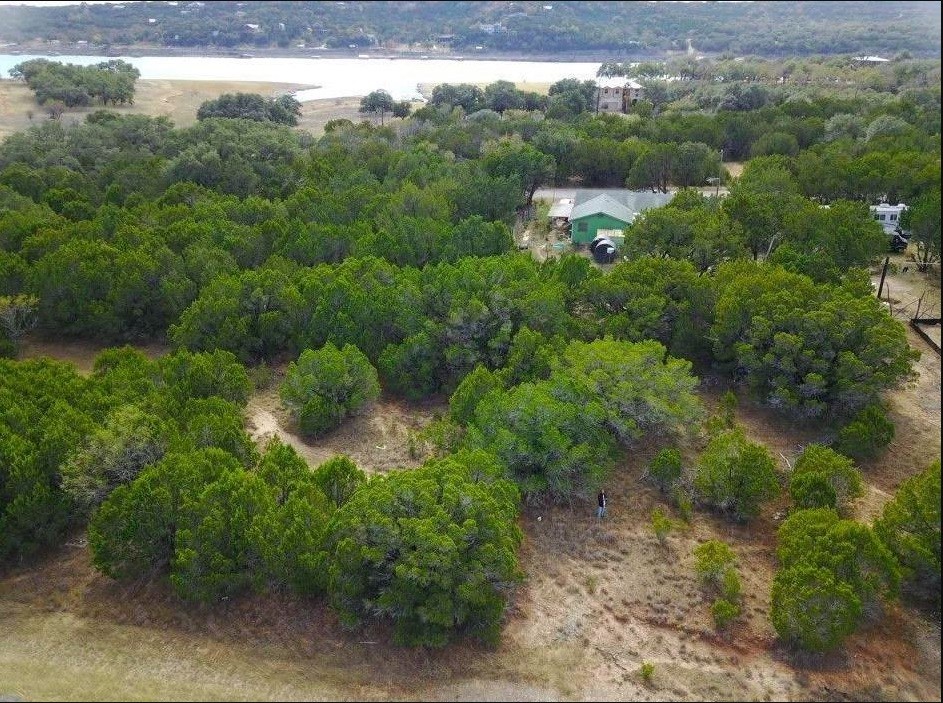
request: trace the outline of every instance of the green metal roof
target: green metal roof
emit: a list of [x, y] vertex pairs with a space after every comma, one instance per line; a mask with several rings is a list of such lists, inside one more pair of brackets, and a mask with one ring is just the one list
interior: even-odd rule
[[591, 216], [597, 214], [606, 214], [627, 224], [631, 223], [635, 216], [634, 212], [624, 205], [618, 202], [606, 193], [593, 198], [574, 207], [570, 216], [571, 221], [584, 217]]

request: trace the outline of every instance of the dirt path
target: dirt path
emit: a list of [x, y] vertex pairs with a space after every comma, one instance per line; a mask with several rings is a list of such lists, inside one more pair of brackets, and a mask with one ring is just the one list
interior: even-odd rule
[[410, 436], [431, 421], [436, 413], [445, 412], [448, 408], [441, 403], [410, 404], [385, 398], [371, 404], [358, 415], [345, 422], [337, 430], [318, 440], [308, 440], [298, 434], [291, 419], [279, 400], [276, 386], [253, 395], [246, 409], [247, 429], [254, 440], [263, 444], [268, 437], [275, 436], [293, 447], [314, 467], [339, 454], [346, 454], [365, 471], [372, 472], [385, 471], [400, 467], [415, 467], [421, 463], [421, 458], [410, 453]]
[[[103, 350], [112, 346], [90, 341], [62, 340], [57, 340], [50, 338], [27, 337], [21, 340], [18, 359], [22, 360], [34, 358], [46, 357], [73, 364], [79, 374], [87, 375], [92, 372], [95, 359]], [[153, 360], [170, 352], [170, 347], [164, 343], [154, 342], [146, 344], [134, 346]]]
[[[922, 353], [915, 365], [916, 381], [895, 392], [886, 395], [889, 416], [895, 425], [895, 437], [884, 455], [862, 463], [862, 468], [869, 483], [891, 493], [908, 477], [920, 471], [941, 455], [941, 357], [907, 325], [907, 335], [911, 346]], [[921, 274], [903, 253], [890, 256], [894, 265], [886, 278], [882, 299], [887, 300], [893, 315], [906, 325], [920, 306], [921, 317], [939, 317], [941, 307], [940, 283], [938, 274]], [[872, 280], [876, 289], [880, 276], [880, 268], [872, 272]]]

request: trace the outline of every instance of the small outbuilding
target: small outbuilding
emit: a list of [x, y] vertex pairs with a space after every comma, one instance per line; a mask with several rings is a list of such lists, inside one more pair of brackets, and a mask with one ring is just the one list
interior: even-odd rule
[[564, 226], [569, 222], [574, 206], [574, 199], [565, 198], [560, 200], [551, 206], [548, 213], [548, 218], [550, 222], [551, 226], [558, 227]]

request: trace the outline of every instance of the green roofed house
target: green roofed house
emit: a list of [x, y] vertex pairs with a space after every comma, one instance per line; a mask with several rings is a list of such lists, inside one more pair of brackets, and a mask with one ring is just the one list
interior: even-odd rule
[[650, 208], [663, 206], [671, 200], [673, 193], [665, 194], [640, 191], [613, 190], [604, 192], [596, 191], [582, 191], [577, 194], [576, 201], [569, 218], [571, 229], [571, 240], [573, 244], [589, 244], [599, 234], [609, 237], [617, 247], [621, 245], [621, 238], [613, 230], [621, 233], [632, 223], [639, 213]]

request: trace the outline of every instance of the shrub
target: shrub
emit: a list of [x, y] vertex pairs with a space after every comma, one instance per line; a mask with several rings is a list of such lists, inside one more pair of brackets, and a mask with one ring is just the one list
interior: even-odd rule
[[366, 618], [380, 618], [392, 623], [396, 643], [441, 647], [458, 634], [468, 633], [489, 641], [497, 640], [509, 588], [520, 578], [515, 551], [522, 537], [516, 523], [519, 494], [514, 484], [502, 478], [500, 464], [483, 452], [462, 452], [409, 471], [398, 471], [372, 477], [333, 516], [327, 540], [330, 600], [345, 625], [354, 627]]
[[183, 429], [181, 440], [185, 446], [197, 449], [211, 447], [222, 449], [239, 459], [245, 467], [252, 467], [256, 462], [258, 457], [255, 445], [244, 429], [244, 419], [242, 411], [239, 407], [219, 397], [214, 396], [207, 398], [197, 398], [188, 401], [182, 410], [180, 418]]
[[661, 450], [654, 458], [648, 468], [647, 474], [658, 486], [663, 493], [681, 476], [682, 470], [682, 460], [680, 452], [676, 449], [671, 448]]
[[741, 609], [739, 605], [723, 598], [719, 598], [712, 604], [711, 611], [717, 628], [721, 629], [725, 628], [735, 619], [740, 615]]
[[694, 548], [695, 569], [702, 582], [712, 590], [720, 593], [720, 597], [716, 598], [711, 608], [716, 626], [721, 629], [727, 627], [741, 612], [740, 602], [742, 586], [736, 567], [736, 556], [729, 546], [718, 540], [710, 540]]
[[705, 428], [708, 435], [713, 436], [726, 430], [734, 429], [736, 422], [736, 410], [738, 405], [738, 401], [735, 395], [732, 391], [728, 390], [721, 396], [718, 411], [707, 419]]
[[851, 422], [840, 430], [834, 449], [841, 453], [859, 460], [875, 456], [878, 452], [888, 446], [893, 439], [895, 432], [895, 428], [893, 424], [887, 417], [885, 409], [880, 404], [876, 403], [868, 406], [855, 415]]
[[862, 604], [852, 587], [838, 579], [831, 570], [806, 563], [783, 569], [775, 575], [772, 587], [771, 608], [771, 617], [774, 627], [781, 638], [806, 650], [814, 652], [823, 652], [834, 648], [856, 629], [862, 615]]
[[274, 497], [274, 505], [255, 519], [252, 526], [253, 538], [257, 544], [266, 576], [273, 584], [287, 586], [298, 593], [309, 595], [323, 592], [327, 585], [326, 555], [324, 551], [324, 541], [328, 524], [336, 506], [325, 494], [315, 476], [306, 463], [293, 448], [275, 439], [269, 443], [255, 472], [266, 484]]
[[833, 648], [858, 627], [865, 614], [877, 612], [881, 599], [895, 596], [900, 573], [892, 555], [869, 527], [850, 520], [843, 520], [831, 509], [798, 510], [788, 517], [779, 528], [777, 553], [781, 568], [773, 581], [771, 617], [775, 628], [783, 639], [809, 651], [822, 652]]
[[211, 352], [193, 353], [183, 350], [162, 358], [158, 362], [164, 382], [170, 386], [175, 397], [181, 399], [217, 396], [241, 406], [245, 406], [252, 386], [245, 368], [231, 352], [217, 349]]
[[651, 517], [652, 528], [659, 542], [664, 546], [668, 535], [674, 527], [674, 523], [665, 513], [660, 507], [656, 507], [652, 512]]
[[655, 668], [653, 663], [649, 662], [643, 662], [640, 668], [640, 674], [642, 678], [646, 684], [651, 684], [654, 673]]
[[99, 505], [111, 491], [119, 485], [129, 483], [147, 466], [161, 459], [166, 451], [172, 435], [172, 428], [160, 418], [134, 405], [125, 405], [117, 409], [109, 415], [104, 424], [88, 437], [84, 444], [72, 453], [61, 469], [63, 489], [86, 514]]
[[548, 497], [558, 501], [594, 491], [606, 475], [617, 440], [628, 444], [646, 433], [668, 433], [693, 422], [698, 417], [700, 406], [692, 391], [697, 381], [691, 374], [690, 362], [666, 357], [665, 348], [656, 342], [628, 343], [607, 338], [590, 343], [572, 342], [554, 365], [549, 379], [523, 383], [502, 392], [491, 391], [478, 404], [467, 436], [470, 446], [485, 449], [498, 457], [521, 486], [527, 499]]
[[862, 491], [861, 477], [850, 459], [827, 447], [811, 444], [806, 447], [797, 459], [789, 484], [790, 495], [797, 508], [836, 508], [840, 513], [848, 510], [852, 501], [861, 495]]
[[488, 394], [477, 407], [474, 424], [469, 428], [468, 440], [472, 447], [484, 449], [497, 457], [507, 467], [508, 475], [517, 481], [528, 500], [550, 499], [560, 501], [577, 495], [591, 493], [603, 480], [611, 463], [615, 443], [604, 427], [606, 411], [597, 400], [584, 395], [572, 396], [549, 380], [533, 383], [523, 383], [505, 392]]
[[215, 99], [203, 102], [197, 112], [197, 119], [222, 118], [245, 119], [263, 122], [267, 121], [295, 126], [301, 110], [300, 104], [290, 95], [267, 99], [261, 95], [253, 93], [226, 93]]
[[762, 503], [775, 497], [779, 492], [779, 485], [772, 458], [764, 446], [747, 441], [742, 429], [734, 429], [722, 433], [711, 439], [701, 458], [694, 480], [694, 485], [706, 501], [719, 509], [728, 513], [735, 519], [744, 520], [756, 515]]
[[727, 571], [734, 567], [736, 560], [735, 554], [727, 544], [718, 540], [708, 540], [694, 549], [695, 562], [695, 570], [703, 583], [719, 585]]
[[735, 568], [731, 565], [724, 573], [720, 585], [722, 594], [726, 600], [733, 602], [738, 601], [742, 591], [742, 587], [739, 575]]
[[698, 382], [689, 361], [669, 356], [664, 346], [651, 340], [636, 343], [622, 342], [607, 337], [587, 343], [573, 340], [566, 348], [551, 374], [586, 397], [598, 399], [607, 412], [606, 426], [621, 443], [626, 444], [648, 433], [666, 434], [688, 426], [699, 418], [702, 411], [699, 401], [693, 392]]
[[711, 335], [717, 361], [729, 364], [769, 405], [801, 419], [851, 415], [875, 400], [881, 392], [913, 376], [912, 363], [920, 354], [909, 346], [904, 325], [893, 319], [873, 296], [863, 296], [851, 287], [815, 284], [805, 276], [789, 273], [776, 266], [739, 261], [720, 266], [714, 279], [718, 295]]
[[231, 471], [207, 486], [187, 502], [185, 513], [176, 534], [171, 583], [182, 598], [207, 602], [234, 595], [249, 587], [260, 590], [264, 582], [263, 556], [265, 549], [263, 540], [270, 535], [265, 519], [275, 510], [274, 498], [263, 479], [256, 474], [244, 471]]
[[836, 493], [834, 488], [823, 473], [813, 472], [799, 475], [794, 474], [790, 479], [790, 495], [796, 508], [801, 509], [826, 508], [835, 508], [838, 502]]
[[312, 437], [320, 437], [341, 424], [345, 415], [343, 407], [339, 404], [321, 396], [314, 396], [302, 405], [297, 415], [299, 429], [302, 434]]
[[182, 519], [185, 503], [194, 498], [208, 485], [224, 473], [239, 470], [241, 465], [234, 457], [218, 449], [205, 449], [194, 452], [169, 454], [161, 461], [147, 468], [131, 483], [119, 487], [112, 492], [93, 515], [88, 528], [88, 539], [94, 565], [107, 576], [118, 579], [137, 578], [157, 573], [169, 565], [173, 556], [177, 525]]
[[278, 504], [283, 504], [287, 499], [291, 491], [300, 484], [313, 483], [312, 473], [308, 465], [292, 446], [284, 443], [277, 437], [272, 437], [267, 443], [255, 471], [267, 484], [275, 490], [275, 499]]
[[499, 375], [479, 365], [460, 382], [449, 401], [451, 419], [461, 425], [467, 424], [473, 419], [475, 411], [480, 401], [491, 391], [503, 389], [503, 384]]
[[878, 537], [896, 558], [903, 572], [904, 584], [912, 591], [935, 600], [939, 608], [941, 588], [941, 476], [940, 461], [938, 460], [921, 473], [906, 480], [898, 489], [893, 499], [885, 505], [881, 518], [875, 522], [874, 529]]
[[379, 384], [376, 370], [357, 348], [349, 344], [340, 349], [329, 342], [319, 350], [304, 350], [297, 361], [289, 365], [281, 390], [282, 399], [295, 416], [303, 433], [312, 436], [319, 436], [337, 427], [346, 416], [356, 412], [368, 402], [379, 397]]
[[677, 509], [681, 518], [685, 523], [690, 524], [693, 517], [693, 501], [687, 490], [680, 487], [676, 487], [673, 492], [672, 496]]

